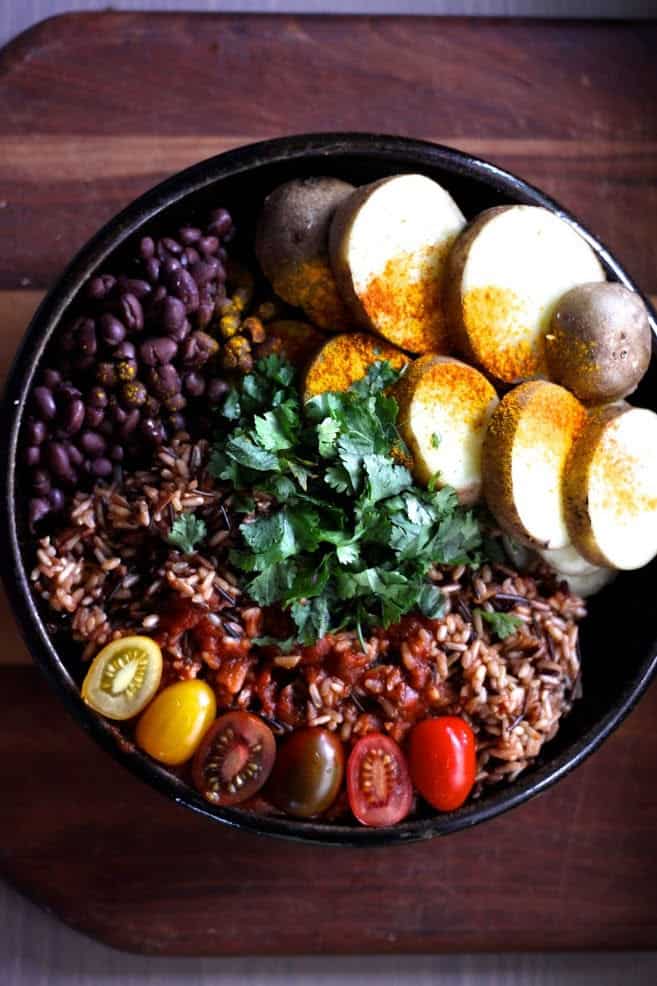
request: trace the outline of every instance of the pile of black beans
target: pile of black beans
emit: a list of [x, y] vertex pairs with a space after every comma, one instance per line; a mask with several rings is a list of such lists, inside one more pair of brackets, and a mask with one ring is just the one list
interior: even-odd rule
[[102, 273], [90, 279], [73, 317], [63, 325], [50, 348], [48, 362], [30, 396], [30, 415], [25, 424], [23, 453], [30, 488], [29, 519], [32, 527], [45, 517], [62, 509], [71, 493], [100, 479], [110, 479], [127, 459], [138, 460], [193, 421], [197, 423], [227, 389], [218, 358], [219, 344], [212, 331], [226, 303], [226, 246], [234, 232], [231, 216], [224, 208], [213, 210], [203, 227], [190, 225], [179, 228], [176, 236], [143, 237], [125, 265], [126, 273]]

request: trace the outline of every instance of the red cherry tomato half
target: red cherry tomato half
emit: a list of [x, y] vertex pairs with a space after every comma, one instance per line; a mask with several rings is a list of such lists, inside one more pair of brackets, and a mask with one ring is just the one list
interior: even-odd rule
[[269, 727], [255, 715], [241, 711], [227, 713], [215, 721], [206, 733], [196, 753], [193, 764], [193, 778], [196, 787], [207, 800], [216, 805], [234, 805], [245, 801], [259, 790], [267, 780], [273, 766], [276, 753], [275, 739]]
[[410, 770], [413, 783], [422, 796], [434, 807], [441, 811], [451, 811], [460, 807], [466, 800], [474, 784], [476, 773], [476, 760], [475, 737], [469, 725], [461, 717], [446, 716], [422, 720], [416, 725], [410, 734], [409, 747]]
[[413, 793], [408, 769], [404, 755], [398, 745], [390, 738], [380, 733], [372, 733], [363, 737], [355, 745], [348, 760], [347, 787], [350, 807], [358, 821], [369, 827], [382, 827], [398, 823], [409, 813], [412, 803]]

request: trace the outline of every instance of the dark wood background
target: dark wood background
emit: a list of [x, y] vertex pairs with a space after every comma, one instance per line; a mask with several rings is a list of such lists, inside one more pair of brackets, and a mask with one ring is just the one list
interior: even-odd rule
[[[649, 23], [521, 22], [429, 19], [107, 14], [62, 17], [36, 28], [0, 54], [0, 369], [3, 373], [35, 303], [76, 248], [108, 217], [160, 178], [201, 158], [256, 139], [307, 130], [357, 129], [421, 136], [477, 153], [520, 174], [555, 196], [605, 240], [644, 290], [657, 294], [657, 25]], [[649, 948], [657, 945], [657, 692], [654, 686], [620, 730], [579, 770], [538, 800], [472, 831], [420, 845], [366, 851], [303, 847], [228, 832], [165, 801], [101, 753], [67, 716], [31, 666], [3, 596], [0, 600], [0, 870], [62, 919], [113, 945], [161, 954], [218, 954], [597, 948]]]

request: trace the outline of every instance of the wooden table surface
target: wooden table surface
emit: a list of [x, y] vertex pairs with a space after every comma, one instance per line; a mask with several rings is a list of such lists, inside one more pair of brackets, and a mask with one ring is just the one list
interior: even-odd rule
[[[7, 249], [0, 258], [0, 364], [5, 365], [35, 302], [79, 244], [122, 205], [163, 176], [200, 158], [254, 139], [302, 130], [365, 129], [427, 137], [478, 153], [516, 171], [558, 198], [607, 242], [644, 290], [657, 293], [657, 147], [655, 25], [444, 21], [420, 19], [250, 18], [102, 14], [60, 19], [35, 30], [0, 56], [0, 221]], [[9, 793], [0, 816], [0, 866], [9, 877], [69, 922], [108, 942], [150, 953], [224, 955], [248, 952], [373, 952], [545, 948], [651, 948], [657, 943], [657, 857], [653, 850], [657, 817], [655, 687], [601, 752], [544, 797], [479, 829], [425, 845], [367, 852], [295, 847], [224, 831], [160, 799], [99, 752], [67, 717], [31, 667], [3, 602], [0, 608], [0, 683], [7, 711], [0, 722], [0, 784]]]

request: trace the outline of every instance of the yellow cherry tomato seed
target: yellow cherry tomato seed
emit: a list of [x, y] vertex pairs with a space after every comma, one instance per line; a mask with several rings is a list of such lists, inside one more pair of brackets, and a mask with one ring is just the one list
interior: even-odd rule
[[155, 759], [170, 766], [180, 765], [192, 757], [216, 715], [216, 703], [215, 694], [208, 684], [200, 680], [190, 680], [176, 683], [166, 688], [152, 701], [139, 720], [136, 730], [136, 742], [141, 749]]
[[117, 639], [106, 645], [93, 660], [82, 686], [81, 692], [84, 702], [104, 716], [116, 720], [127, 720], [139, 714], [151, 700], [159, 687], [162, 674], [162, 656], [160, 648], [154, 640], [145, 636], [134, 635]]

